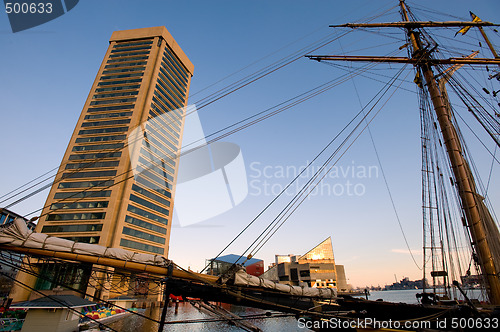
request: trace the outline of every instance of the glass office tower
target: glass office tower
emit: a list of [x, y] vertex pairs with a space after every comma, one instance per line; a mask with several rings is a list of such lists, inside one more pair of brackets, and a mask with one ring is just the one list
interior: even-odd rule
[[[49, 195], [36, 231], [81, 242], [94, 243], [110, 247], [119, 247], [167, 256], [174, 197], [173, 187], [176, 178], [178, 163], [176, 157], [181, 144], [183, 124], [183, 109], [186, 105], [193, 66], [164, 26], [113, 32], [110, 44], [85, 104], [61, 164], [58, 175]], [[136, 157], [131, 159], [135, 143], [141, 145]], [[141, 135], [129, 138], [133, 130], [140, 130]]]
[[[90, 243], [110, 247], [119, 247], [144, 253], [168, 255], [169, 241], [174, 201], [174, 188], [178, 167], [178, 153], [180, 149], [190, 81], [195, 68], [164, 26], [113, 32], [108, 48], [89, 93], [41, 215], [35, 231], [79, 242]], [[61, 275], [56, 271], [44, 271], [46, 275]], [[53, 286], [44, 282], [42, 288], [49, 289]]]

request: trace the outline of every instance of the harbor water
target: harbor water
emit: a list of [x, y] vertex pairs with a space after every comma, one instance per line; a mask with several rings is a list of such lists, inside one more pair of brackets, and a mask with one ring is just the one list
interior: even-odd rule
[[[184, 302], [180, 302], [177, 311], [175, 309], [175, 304], [170, 304], [167, 311], [167, 323], [163, 331], [187, 331], [191, 332], [198, 331], [202, 332], [211, 331], [220, 331], [224, 332], [241, 331], [241, 329], [221, 321], [215, 322], [192, 322], [201, 319], [213, 319], [214, 317], [193, 307], [190, 303]], [[109, 324], [110, 327], [121, 332], [157, 332], [159, 327], [157, 323], [136, 315], [130, 315], [118, 321]], [[299, 328], [297, 321], [293, 315], [288, 317], [276, 317], [253, 319], [248, 320], [250, 322], [264, 331], [304, 331], [304, 328]], [[422, 289], [410, 290], [371, 291], [369, 298], [371, 300], [381, 299], [385, 301], [400, 303], [398, 302], [414, 304], [418, 302], [415, 295], [422, 292]], [[224, 308], [240, 316], [251, 316], [265, 313], [266, 311], [260, 309], [231, 305], [224, 305]], [[161, 313], [161, 308], [149, 308], [141, 311], [142, 314], [155, 320], [159, 320]], [[470, 298], [476, 298], [481, 300], [479, 291], [475, 290], [469, 290], [467, 294]]]
[[[202, 332], [209, 331], [231, 332], [232, 331], [242, 331], [239, 327], [232, 326], [225, 322], [215, 322], [189, 323], [189, 321], [203, 319], [212, 319], [213, 317], [197, 309], [187, 302], [180, 302], [177, 311], [175, 309], [175, 304], [170, 304], [167, 310], [166, 324], [164, 331], [187, 331], [191, 332], [198, 331]], [[159, 324], [136, 315], [130, 315], [121, 320], [108, 325], [119, 332], [157, 332]], [[289, 317], [252, 319], [248, 322], [250, 322], [264, 331], [305, 331], [298, 328], [297, 321], [293, 315]], [[240, 316], [250, 316], [265, 313], [266, 311], [258, 309], [232, 305], [224, 305], [225, 308]], [[156, 320], [159, 320], [161, 313], [161, 308], [150, 308], [143, 311], [143, 314]]]

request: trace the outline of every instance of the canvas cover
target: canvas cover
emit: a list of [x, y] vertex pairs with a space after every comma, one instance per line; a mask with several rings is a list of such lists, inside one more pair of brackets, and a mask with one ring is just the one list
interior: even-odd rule
[[247, 274], [244, 269], [240, 269], [240, 270], [236, 272], [234, 284], [238, 286], [249, 286], [260, 287], [277, 290], [278, 291], [288, 293], [292, 295], [300, 296], [315, 297], [327, 299], [332, 299], [336, 297], [337, 293], [335, 289], [329, 288], [317, 288], [294, 286], [282, 284]]

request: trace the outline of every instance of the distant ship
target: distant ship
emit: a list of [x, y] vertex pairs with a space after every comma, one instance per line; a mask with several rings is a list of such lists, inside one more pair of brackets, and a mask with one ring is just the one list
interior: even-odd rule
[[425, 279], [410, 281], [408, 277], [404, 277], [400, 282], [396, 282], [390, 285], [386, 285], [383, 290], [398, 290], [417, 289], [421, 289], [428, 288], [425, 283]]

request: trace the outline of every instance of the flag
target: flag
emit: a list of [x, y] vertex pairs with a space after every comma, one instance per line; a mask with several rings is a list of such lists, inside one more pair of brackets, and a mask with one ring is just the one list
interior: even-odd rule
[[[473, 26], [464, 26], [463, 28], [458, 31], [455, 35], [455, 37], [458, 33], [462, 33], [463, 35]], [[472, 20], [472, 22], [481, 22], [481, 19], [477, 16], [471, 12], [470, 13]]]

